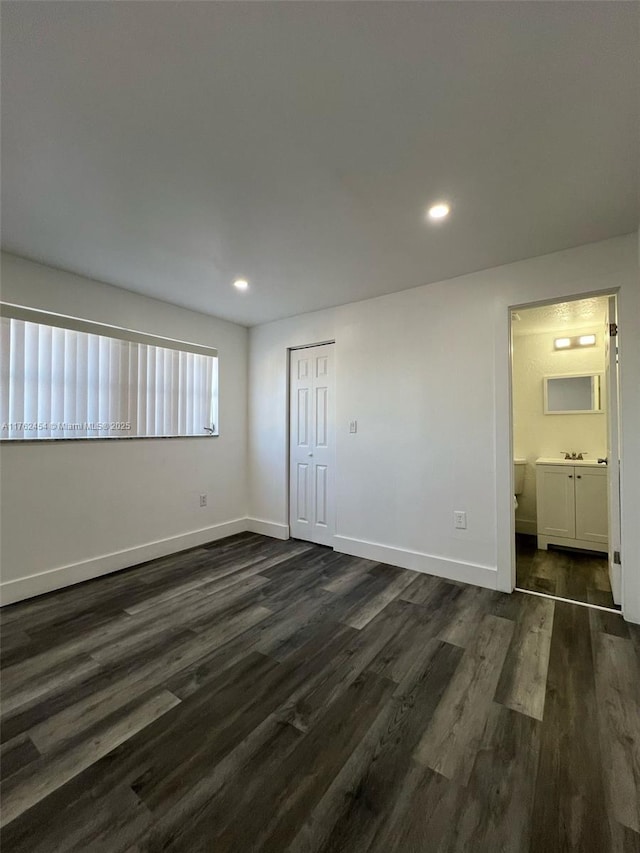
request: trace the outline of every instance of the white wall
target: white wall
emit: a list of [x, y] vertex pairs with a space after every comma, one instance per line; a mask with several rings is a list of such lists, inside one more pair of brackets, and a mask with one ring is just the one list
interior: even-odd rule
[[[2, 300], [217, 347], [220, 361], [220, 437], [98, 441], [64, 441], [33, 443], [4, 443], [1, 448], [2, 480], [2, 597], [4, 603], [218, 538], [247, 528], [247, 330], [237, 325], [64, 272], [2, 254]], [[208, 494], [208, 507], [199, 507], [199, 494]]]
[[[516, 531], [530, 534], [536, 534], [536, 459], [540, 457], [560, 457], [565, 450], [588, 453], [587, 458], [593, 460], [606, 455], [607, 437], [607, 420], [605, 410], [592, 414], [544, 415], [543, 382], [544, 376], [604, 372], [605, 358], [603, 322], [595, 326], [571, 329], [570, 333], [558, 327], [541, 333], [533, 333], [513, 336], [513, 430], [514, 456], [527, 459], [524, 490], [518, 497], [518, 508], [516, 512]], [[576, 335], [596, 333], [596, 346], [563, 350], [554, 350], [554, 339], [563, 335]], [[603, 401], [606, 390], [603, 373]]]
[[[640, 622], [640, 477], [640, 384], [640, 296], [637, 237], [632, 235], [549, 255], [370, 300], [267, 324], [250, 329], [249, 457], [251, 514], [280, 529], [287, 526], [287, 347], [335, 339], [337, 388], [337, 549], [506, 590], [513, 586], [513, 499], [509, 377], [509, 307], [620, 288], [623, 475], [623, 558], [625, 566], [623, 604], [627, 618]], [[467, 510], [468, 530], [453, 529], [453, 510]], [[348, 421], [358, 419], [358, 434], [348, 434]]]

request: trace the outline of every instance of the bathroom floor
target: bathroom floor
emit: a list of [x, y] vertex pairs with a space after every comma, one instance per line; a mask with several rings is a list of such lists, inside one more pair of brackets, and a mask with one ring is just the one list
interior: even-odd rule
[[596, 553], [556, 549], [538, 550], [535, 536], [516, 534], [516, 584], [518, 588], [555, 595], [564, 598], [618, 609], [613, 600], [608, 573], [608, 562], [606, 557]]

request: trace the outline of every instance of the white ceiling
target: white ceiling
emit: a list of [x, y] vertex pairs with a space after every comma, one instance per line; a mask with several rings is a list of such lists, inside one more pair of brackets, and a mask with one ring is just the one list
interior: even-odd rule
[[[11, 252], [248, 325], [402, 289], [628, 232], [638, 223], [639, 5], [632, 2], [456, 2], [211, 2], [189, 3], [3, 2], [3, 245]], [[451, 220], [435, 226], [424, 222], [424, 208], [442, 198], [452, 203]], [[230, 285], [238, 275], [250, 279], [251, 291], [239, 294]]]
[[600, 332], [605, 328], [605, 320], [608, 314], [608, 297], [601, 296], [546, 305], [533, 308], [519, 309], [512, 313], [512, 328], [514, 336], [546, 332], [566, 332], [579, 329], [587, 331]]

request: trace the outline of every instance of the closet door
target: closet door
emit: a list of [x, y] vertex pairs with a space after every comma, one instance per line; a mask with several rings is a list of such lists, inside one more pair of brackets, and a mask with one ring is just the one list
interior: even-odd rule
[[290, 378], [290, 532], [292, 537], [326, 545], [333, 545], [335, 505], [334, 491], [335, 471], [335, 403], [334, 344], [291, 350]]

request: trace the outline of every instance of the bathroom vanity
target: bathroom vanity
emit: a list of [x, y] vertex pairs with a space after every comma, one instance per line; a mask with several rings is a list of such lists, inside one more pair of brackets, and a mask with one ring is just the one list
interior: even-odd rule
[[608, 475], [607, 467], [594, 461], [567, 459], [539, 458], [536, 462], [537, 532], [538, 548], [546, 550], [549, 544], [559, 545], [602, 552], [608, 552]]

